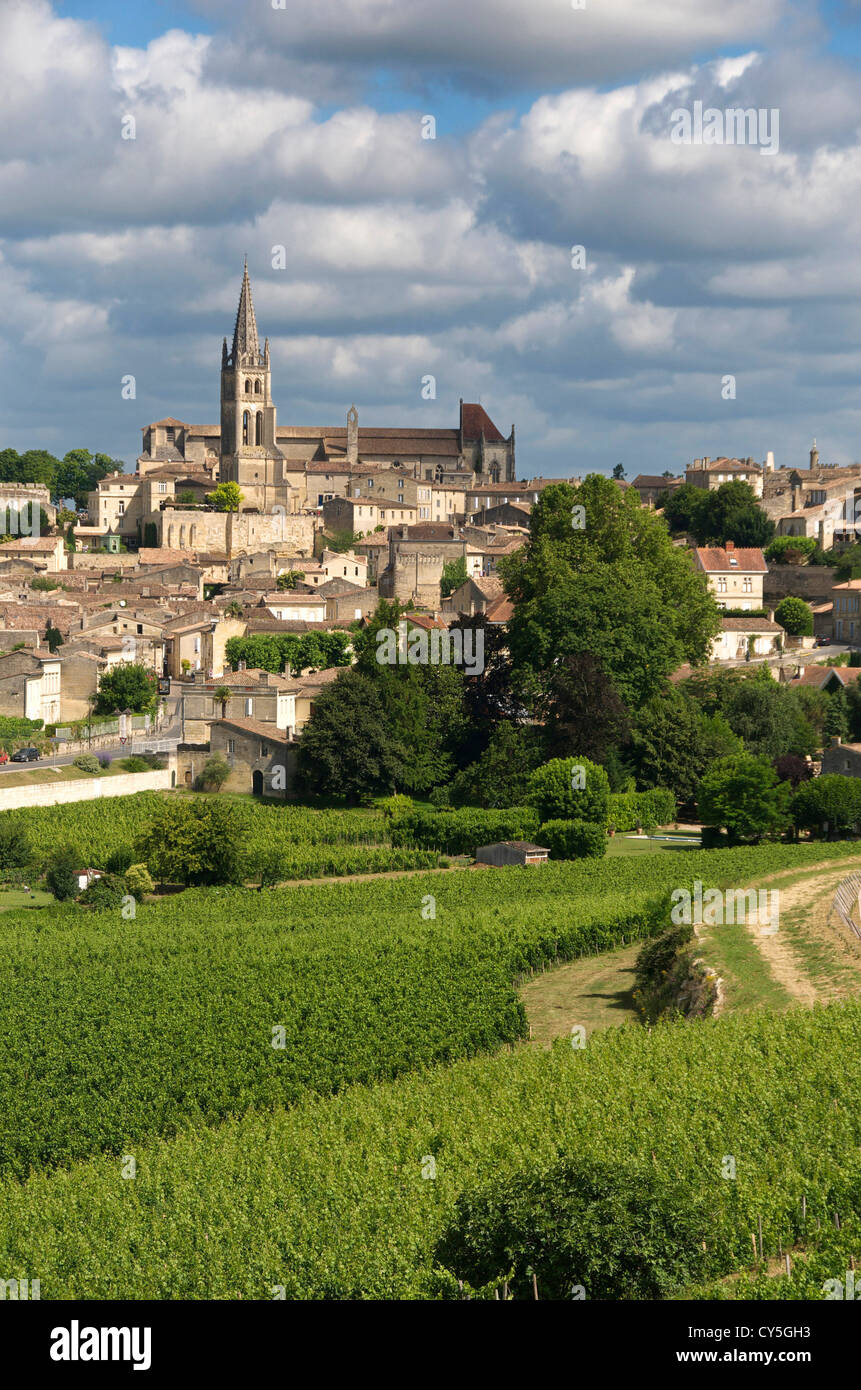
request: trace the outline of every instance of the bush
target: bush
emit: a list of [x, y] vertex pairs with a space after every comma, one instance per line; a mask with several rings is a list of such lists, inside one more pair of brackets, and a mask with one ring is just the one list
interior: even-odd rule
[[540, 827], [538, 833], [538, 842], [550, 850], [551, 858], [569, 860], [589, 857], [600, 858], [606, 853], [607, 839], [606, 828], [601, 824], [572, 820], [555, 819], [544, 822]]
[[674, 821], [676, 817], [676, 804], [674, 794], [666, 788], [657, 788], [641, 792], [611, 793], [609, 800], [608, 822], [621, 832], [635, 830], [638, 822], [643, 829], [649, 830]]
[[105, 874], [94, 880], [78, 897], [78, 904], [95, 908], [99, 910], [108, 910], [115, 909], [120, 907], [126, 894], [124, 880], [113, 874]]
[[208, 799], [165, 802], [137, 843], [136, 852], [140, 861], [145, 861], [151, 873], [160, 881], [192, 885], [234, 884], [242, 882], [245, 874], [247, 855], [243, 842], [241, 813], [232, 803]]
[[134, 861], [134, 854], [130, 845], [124, 845], [114, 849], [104, 862], [104, 867], [107, 872], [118, 875], [124, 875]]
[[775, 610], [775, 621], [782, 626], [789, 635], [812, 635], [814, 626], [812, 608], [802, 599], [795, 596], [786, 596], [777, 606]]
[[413, 812], [414, 808], [414, 803], [411, 797], [401, 794], [396, 794], [386, 797], [376, 798], [373, 803], [383, 814], [388, 819], [401, 818]]
[[153, 881], [145, 864], [135, 864], [129, 866], [125, 873], [124, 881], [126, 892], [132, 895], [137, 902], [141, 902], [145, 894], [154, 892]]
[[5, 813], [0, 818], [0, 874], [5, 876], [11, 871], [28, 867], [32, 861], [33, 853], [29, 835], [24, 825], [12, 815]]
[[703, 826], [701, 833], [701, 847], [704, 849], [714, 849], [722, 847], [728, 844], [728, 838], [719, 827], [711, 826]]
[[98, 758], [91, 754], [82, 754], [74, 759], [74, 766], [79, 769], [92, 775], [98, 775], [101, 769], [101, 765]]
[[196, 781], [196, 790], [219, 792], [230, 776], [231, 770], [230, 766], [223, 756], [216, 754], [208, 759]]
[[704, 824], [726, 829], [732, 844], [748, 839], [757, 842], [764, 836], [777, 834], [788, 825], [791, 789], [788, 783], [780, 782], [774, 769], [765, 757], [755, 757], [748, 752], [716, 760], [702, 779], [698, 792], [699, 815]]
[[98, 759], [100, 765], [103, 770], [108, 769], [112, 763], [112, 759], [110, 754], [105, 753], [100, 755]]
[[578, 1286], [589, 1300], [664, 1300], [708, 1272], [723, 1273], [724, 1265], [712, 1239], [703, 1250], [714, 1223], [706, 1202], [677, 1179], [660, 1176], [649, 1163], [637, 1167], [616, 1162], [565, 1159], [544, 1172], [516, 1174], [462, 1194], [455, 1206], [454, 1218], [437, 1245], [434, 1256], [445, 1267], [474, 1288], [488, 1288], [507, 1280], [514, 1299], [533, 1299], [533, 1274], [542, 1299], [569, 1300]]
[[526, 798], [527, 804], [535, 807], [542, 821], [557, 819], [575, 819], [596, 823], [606, 824], [610, 797], [609, 781], [604, 768], [584, 758], [553, 759], [531, 774]]
[[78, 875], [79, 865], [79, 856], [75, 848], [69, 845], [60, 847], [49, 861], [45, 874], [45, 879], [48, 890], [60, 901], [65, 901], [76, 897], [79, 891]]
[[419, 811], [391, 821], [391, 838], [393, 846], [414, 845], [450, 854], [473, 854], [478, 846], [502, 840], [534, 840], [538, 830], [538, 816], [532, 807], [517, 807], [504, 810], [489, 810], [467, 807], [427, 812]]
[[150, 766], [146, 760], [142, 757], [137, 755], [132, 755], [121, 760], [121, 765], [126, 772], [131, 773], [138, 773], [145, 772], [150, 770]]
[[442, 785], [432, 789], [429, 796], [430, 803], [439, 808], [451, 806], [452, 800], [451, 787], [448, 785]]

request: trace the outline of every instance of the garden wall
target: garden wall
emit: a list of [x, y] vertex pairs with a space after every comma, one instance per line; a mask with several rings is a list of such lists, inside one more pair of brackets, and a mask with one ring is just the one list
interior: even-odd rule
[[28, 786], [18, 786], [4, 789], [0, 780], [0, 811], [19, 809], [26, 807], [52, 805], [108, 797], [127, 795], [143, 791], [169, 789], [172, 784], [172, 774], [169, 768], [141, 773], [129, 773], [103, 777]]

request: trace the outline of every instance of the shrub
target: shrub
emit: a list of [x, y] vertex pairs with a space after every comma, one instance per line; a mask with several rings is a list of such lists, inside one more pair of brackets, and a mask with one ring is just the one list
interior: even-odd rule
[[124, 874], [133, 863], [134, 853], [130, 845], [123, 845], [117, 847], [109, 854], [104, 863], [104, 867], [107, 872], [118, 875]]
[[32, 847], [29, 835], [23, 823], [7, 813], [0, 817], [0, 873], [5, 875], [13, 870], [26, 868], [32, 861]]
[[136, 901], [141, 902], [145, 894], [154, 892], [154, 884], [146, 865], [141, 863], [129, 866], [125, 873], [124, 881], [126, 891], [132, 895]]
[[121, 765], [126, 772], [131, 773], [138, 773], [145, 772], [150, 770], [150, 766], [144, 758], [138, 755], [132, 755], [121, 760]]
[[105, 753], [100, 755], [98, 759], [100, 765], [102, 769], [108, 769], [112, 763], [112, 759], [110, 754]]
[[155, 877], [164, 882], [199, 885], [242, 883], [245, 871], [247, 854], [243, 844], [241, 813], [231, 803], [208, 799], [165, 803], [137, 843], [136, 852]]
[[49, 861], [45, 874], [45, 880], [49, 891], [61, 902], [77, 896], [79, 889], [78, 877], [79, 857], [74, 847], [66, 845], [60, 847]]
[[437, 807], [444, 807], [452, 805], [451, 787], [448, 785], [442, 785], [432, 789], [429, 796], [430, 803]]
[[95, 908], [99, 910], [109, 910], [118, 908], [122, 905], [123, 899], [126, 895], [126, 889], [123, 879], [111, 874], [105, 874], [94, 880], [78, 897], [79, 904]]
[[811, 635], [813, 631], [813, 613], [809, 605], [801, 598], [794, 596], [786, 596], [777, 606], [775, 610], [775, 621], [782, 626], [789, 635]]
[[605, 768], [584, 758], [552, 759], [530, 775], [526, 803], [535, 807], [542, 821], [554, 819], [574, 819], [603, 824], [607, 821], [610, 794], [608, 777]]
[[418, 811], [399, 819], [392, 819], [390, 826], [393, 846], [414, 845], [450, 854], [473, 854], [477, 847], [500, 840], [519, 839], [534, 840], [538, 829], [538, 815], [532, 807], [517, 807], [504, 810], [484, 810], [468, 807], [427, 812]]
[[454, 1219], [436, 1246], [435, 1259], [475, 1289], [508, 1282], [512, 1296], [521, 1299], [533, 1299], [533, 1274], [543, 1299], [569, 1300], [578, 1285], [590, 1300], [663, 1300], [707, 1272], [722, 1273], [723, 1265], [713, 1243], [703, 1248], [712, 1225], [706, 1202], [677, 1179], [658, 1174], [651, 1165], [566, 1159], [544, 1172], [516, 1174], [462, 1194], [456, 1203]]
[[387, 819], [400, 818], [408, 815], [414, 811], [414, 803], [411, 797], [401, 794], [396, 794], [389, 796], [374, 799], [374, 804], [383, 814]]
[[766, 835], [772, 835], [783, 829], [789, 821], [789, 803], [791, 791], [788, 783], [779, 782], [777, 774], [766, 758], [744, 753], [715, 760], [701, 781], [698, 793], [699, 814], [704, 824], [725, 828], [732, 843], [748, 839], [756, 842]]
[[92, 775], [98, 775], [101, 769], [101, 765], [98, 758], [91, 754], [82, 754], [74, 759], [74, 766], [79, 769]]
[[609, 800], [608, 821], [620, 832], [635, 830], [638, 822], [643, 829], [649, 830], [676, 819], [676, 806], [674, 794], [666, 788], [656, 788], [642, 792], [631, 792], [611, 794]]
[[197, 790], [219, 792], [229, 777], [231, 772], [230, 766], [223, 756], [216, 754], [208, 759], [196, 781]]
[[151, 770], [165, 770], [167, 766], [166, 760], [160, 755], [154, 752], [149, 751], [145, 751], [141, 756]]
[[553, 859], [601, 858], [606, 853], [607, 835], [604, 825], [576, 820], [567, 820], [558, 819], [545, 822], [540, 826], [538, 833], [538, 842], [548, 848]]

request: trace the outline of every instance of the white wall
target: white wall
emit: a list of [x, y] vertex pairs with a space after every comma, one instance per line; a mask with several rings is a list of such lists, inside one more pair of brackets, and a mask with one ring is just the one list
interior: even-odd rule
[[41, 784], [4, 788], [0, 773], [0, 811], [19, 809], [31, 806], [41, 806], [132, 794], [140, 791], [169, 789], [171, 785], [171, 770], [165, 769], [136, 774], [129, 773], [117, 775], [57, 782], [53, 784]]

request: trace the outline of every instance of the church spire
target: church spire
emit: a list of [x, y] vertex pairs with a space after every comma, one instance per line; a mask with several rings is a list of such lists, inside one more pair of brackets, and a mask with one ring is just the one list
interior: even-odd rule
[[259, 347], [256, 322], [246, 257], [233, 341], [233, 364], [238, 365], [249, 355], [252, 362], [256, 364], [259, 356]]

